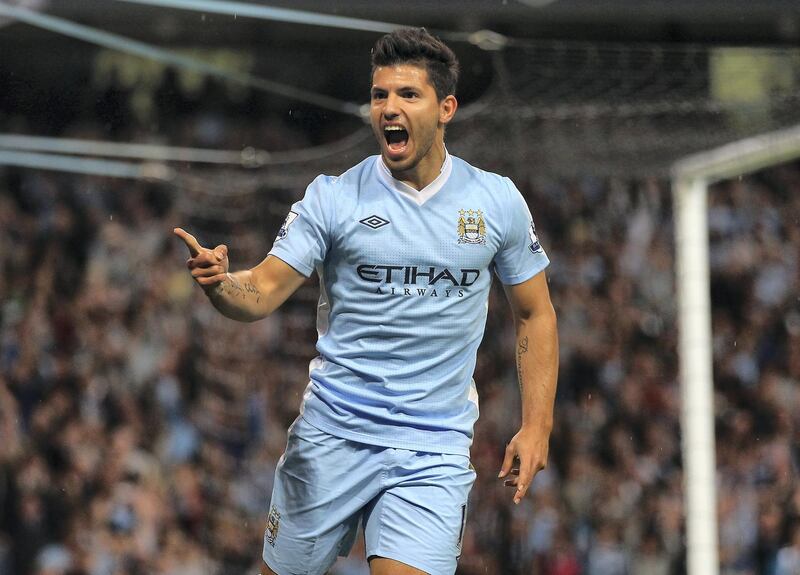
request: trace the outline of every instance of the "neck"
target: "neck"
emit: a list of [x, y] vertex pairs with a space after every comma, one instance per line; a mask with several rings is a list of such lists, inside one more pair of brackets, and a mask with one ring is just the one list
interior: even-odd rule
[[416, 166], [408, 170], [396, 172], [392, 171], [392, 176], [396, 179], [408, 185], [417, 190], [421, 190], [431, 183], [440, 174], [446, 154], [443, 140], [437, 140], [431, 147], [429, 151]]

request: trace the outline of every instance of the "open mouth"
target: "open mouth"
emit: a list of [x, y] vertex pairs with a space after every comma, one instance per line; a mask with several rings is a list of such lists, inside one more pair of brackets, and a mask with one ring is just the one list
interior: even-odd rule
[[400, 152], [406, 147], [409, 138], [408, 133], [405, 129], [399, 126], [384, 126], [384, 134], [389, 150], [393, 152]]

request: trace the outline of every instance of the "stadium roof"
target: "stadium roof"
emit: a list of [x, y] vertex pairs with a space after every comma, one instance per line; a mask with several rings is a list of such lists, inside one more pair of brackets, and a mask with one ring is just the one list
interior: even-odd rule
[[[249, 4], [278, 7], [414, 25], [462, 30], [489, 28], [511, 35], [529, 38], [563, 38], [592, 40], [754, 43], [797, 43], [800, 39], [800, 3], [794, 0], [565, 0], [407, 0], [400, 2], [365, 0], [342, 0], [332, 3], [322, 0], [243, 0]], [[141, 40], [181, 42], [195, 39], [197, 18], [187, 20], [179, 10], [106, 0], [13, 0], [9, 3], [43, 8], [48, 13], [114, 31], [136, 29]], [[204, 39], [207, 43], [223, 45], [264, 41], [286, 32], [286, 26], [264, 27], [264, 22], [240, 19], [231, 27], [232, 18], [210, 15], [203, 21]], [[328, 40], [330, 35], [353, 36], [328, 30], [325, 35]], [[315, 42], [314, 33], [306, 35], [306, 41]]]

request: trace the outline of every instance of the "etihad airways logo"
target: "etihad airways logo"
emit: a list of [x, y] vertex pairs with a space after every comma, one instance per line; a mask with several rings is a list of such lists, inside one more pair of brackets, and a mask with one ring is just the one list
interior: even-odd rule
[[[465, 289], [476, 282], [482, 272], [477, 269], [463, 269], [451, 270], [447, 268], [437, 268], [433, 266], [411, 266], [368, 264], [360, 264], [356, 269], [359, 279], [377, 285], [374, 293], [409, 296], [452, 297], [464, 297]], [[389, 285], [393, 283], [398, 284], [402, 283], [402, 287]]]

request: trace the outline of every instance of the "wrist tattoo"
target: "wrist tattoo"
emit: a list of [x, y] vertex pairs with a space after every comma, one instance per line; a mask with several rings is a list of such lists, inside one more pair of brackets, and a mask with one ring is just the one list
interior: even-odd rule
[[231, 274], [227, 274], [227, 279], [216, 286], [219, 294], [241, 299], [244, 300], [255, 297], [255, 302], [259, 304], [261, 295], [257, 287], [251, 282], [247, 282], [243, 284]]
[[251, 282], [248, 282], [244, 284], [243, 288], [247, 295], [249, 294], [256, 299], [257, 304], [260, 300], [261, 294], [257, 287]]

